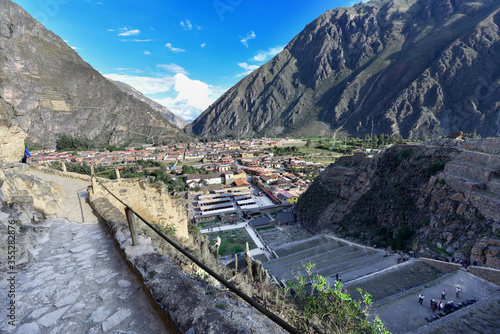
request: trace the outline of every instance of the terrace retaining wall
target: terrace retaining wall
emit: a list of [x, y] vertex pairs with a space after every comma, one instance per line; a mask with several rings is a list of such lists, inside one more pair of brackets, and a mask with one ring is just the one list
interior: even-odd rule
[[482, 278], [490, 282], [500, 285], [500, 270], [492, 268], [484, 267], [473, 266], [469, 266], [465, 268], [459, 264], [441, 261], [428, 258], [420, 258], [420, 260], [444, 273], [450, 273], [459, 270], [464, 270], [469, 272], [474, 275]]

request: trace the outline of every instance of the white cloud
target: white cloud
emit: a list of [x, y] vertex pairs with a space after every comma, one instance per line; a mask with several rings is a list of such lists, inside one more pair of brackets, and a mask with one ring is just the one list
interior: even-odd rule
[[193, 29], [193, 25], [192, 24], [189, 20], [184, 20], [186, 21], [181, 21], [180, 24], [183, 28], [185, 30], [189, 30], [189, 31]]
[[150, 42], [155, 40], [153, 39], [134, 39], [131, 41], [136, 42]]
[[185, 52], [186, 50], [178, 48], [173, 47], [171, 43], [167, 43], [165, 46], [173, 52], [176, 53]]
[[140, 34], [140, 30], [136, 29], [131, 29], [124, 27], [125, 28], [120, 28], [121, 33], [118, 34], [118, 36], [135, 36], [139, 34]]
[[254, 61], [261, 62], [265, 62], [275, 56], [283, 50], [285, 48], [282, 46], [276, 46], [278, 47], [273, 47], [266, 51], [261, 50], [252, 58]]
[[240, 34], [241, 41], [245, 47], [249, 47], [248, 42], [249, 40], [257, 38], [256, 37], [256, 33], [255, 35], [254, 31], [252, 31], [249, 33], [244, 37], [243, 38]]
[[244, 69], [245, 69], [245, 72], [241, 73], [236, 75], [236, 77], [239, 77], [247, 75], [251, 73], [255, 70], [259, 68], [261, 66], [257, 65], [249, 65], [248, 63], [244, 62], [242, 63], [238, 63], [238, 65]]
[[80, 48], [73, 46], [69, 45], [69, 42], [66, 40], [63, 41], [74, 50], [80, 50]]
[[114, 29], [109, 29], [106, 31], [110, 32], [114, 32], [116, 30]]
[[205, 47], [207, 44], [206, 43], [202, 43], [200, 46], [201, 48], [205, 48]]
[[175, 83], [174, 77], [162, 77], [158, 78], [154, 77], [136, 76], [131, 75], [115, 74], [104, 74], [105, 77], [109, 79], [126, 83], [138, 90], [144, 94], [155, 94], [168, 92], [172, 88]]
[[157, 65], [157, 67], [163, 69], [163, 70], [175, 73], [180, 73], [186, 75], [189, 73], [182, 67], [176, 64], [172, 63], [170, 64], [161, 64]]
[[[183, 73], [177, 73], [173, 76], [157, 77], [151, 77], [117, 74], [105, 74], [106, 77], [112, 80], [124, 82], [146, 95], [165, 94], [171, 97], [159, 98], [152, 98], [157, 102], [165, 106], [175, 114], [189, 121], [193, 120], [197, 117], [217, 99], [221, 95], [226, 91], [220, 87], [215, 87], [201, 81], [191, 79]], [[161, 68], [181, 69], [183, 68], [175, 64], [162, 65], [157, 66]]]
[[193, 120], [214, 102], [222, 93], [220, 89], [217, 89], [199, 80], [193, 80], [181, 73], [179, 73], [174, 76], [175, 85], [173, 87], [176, 93], [175, 98], [171, 98], [155, 99], [155, 101], [165, 106], [170, 110], [188, 121]]
[[151, 55], [151, 52], [147, 50], [145, 50], [144, 53], [144, 55]]

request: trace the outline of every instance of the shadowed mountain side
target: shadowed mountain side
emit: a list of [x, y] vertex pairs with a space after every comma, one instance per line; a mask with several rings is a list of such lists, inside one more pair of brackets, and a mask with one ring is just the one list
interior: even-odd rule
[[497, 92], [500, 76], [496, 60], [500, 51], [498, 24], [500, 3], [494, 1], [410, 0], [378, 0], [328, 11], [310, 24], [288, 44], [280, 54], [243, 79], [228, 91], [186, 128], [186, 132], [204, 136], [224, 135], [249, 136], [266, 134], [315, 135], [329, 136], [338, 130], [360, 136], [372, 133], [393, 133], [414, 138], [431, 137], [442, 133], [447, 134], [460, 130], [468, 132], [475, 130], [483, 136], [498, 134], [500, 129], [499, 102]]

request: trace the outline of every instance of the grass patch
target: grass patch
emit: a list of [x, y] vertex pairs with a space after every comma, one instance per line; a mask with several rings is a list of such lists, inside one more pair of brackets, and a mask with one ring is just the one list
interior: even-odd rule
[[448, 253], [445, 249], [437, 247], [438, 246], [433, 244], [429, 241], [426, 241], [427, 246], [431, 249], [444, 255], [448, 257], [452, 255], [453, 254]]
[[219, 236], [221, 239], [221, 245], [219, 249], [219, 255], [222, 256], [230, 255], [236, 253], [243, 252], [245, 249], [245, 244], [247, 241], [249, 245], [249, 249], [257, 248], [257, 246], [252, 239], [248, 233], [244, 228], [222, 231], [211, 233], [205, 234], [209, 237], [211, 246], [215, 243], [216, 236]]

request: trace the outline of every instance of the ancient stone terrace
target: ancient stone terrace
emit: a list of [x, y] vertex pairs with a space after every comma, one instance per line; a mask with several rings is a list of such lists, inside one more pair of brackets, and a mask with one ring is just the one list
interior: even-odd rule
[[486, 218], [496, 220], [500, 219], [500, 213], [497, 209], [500, 204], [500, 156], [482, 152], [461, 150], [457, 157], [453, 160], [446, 163], [444, 171], [437, 176], [445, 180], [446, 184], [458, 192], [461, 192], [465, 198], [470, 200], [473, 205], [477, 207]]
[[337, 274], [341, 274], [343, 282], [350, 281], [392, 266], [397, 264], [397, 255], [387, 256], [385, 252], [365, 248], [347, 244], [335, 240], [331, 240], [324, 236], [320, 235], [308, 239], [299, 241], [274, 249], [274, 251], [278, 258], [265, 263], [264, 266], [270, 275], [275, 277], [279, 281], [294, 281], [297, 277], [306, 275], [304, 265], [308, 263], [315, 264], [315, 273], [327, 278], [332, 286]]

